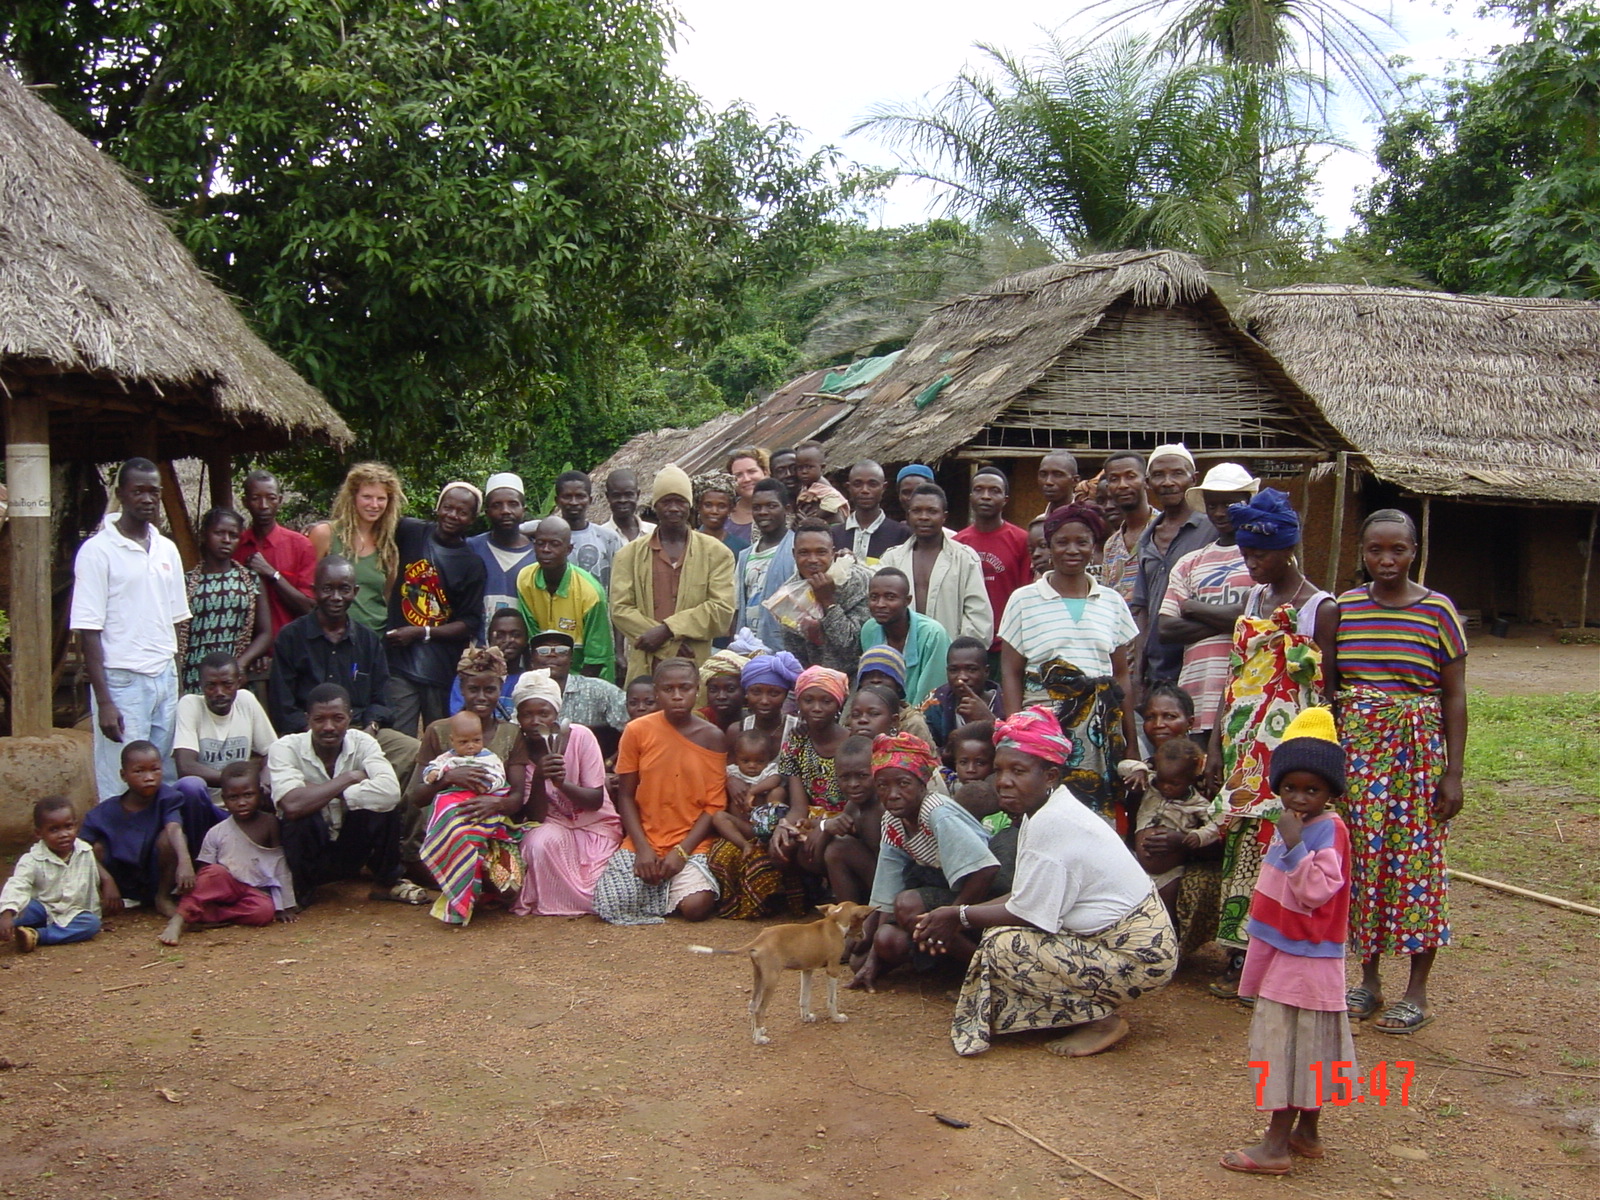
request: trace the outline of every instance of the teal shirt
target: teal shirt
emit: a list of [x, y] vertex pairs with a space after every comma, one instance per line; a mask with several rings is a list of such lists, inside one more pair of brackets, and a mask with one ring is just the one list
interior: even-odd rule
[[[903, 653], [907, 665], [906, 700], [914, 707], [919, 707], [932, 691], [945, 682], [947, 677], [946, 658], [951, 639], [949, 634], [937, 621], [913, 610], [909, 614], [911, 623]], [[864, 651], [885, 642], [882, 626], [875, 620], [870, 619], [862, 624], [860, 636], [861, 647]]]

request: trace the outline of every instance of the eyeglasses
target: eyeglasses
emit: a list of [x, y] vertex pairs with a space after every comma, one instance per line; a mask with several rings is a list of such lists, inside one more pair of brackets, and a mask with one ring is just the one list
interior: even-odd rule
[[541, 645], [532, 647], [532, 653], [538, 657], [554, 657], [562, 655], [570, 655], [572, 651], [571, 647], [560, 645]]

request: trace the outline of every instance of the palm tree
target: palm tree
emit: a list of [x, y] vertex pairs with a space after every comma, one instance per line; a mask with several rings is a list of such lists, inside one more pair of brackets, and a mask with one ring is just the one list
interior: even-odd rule
[[1040, 51], [1025, 60], [982, 45], [994, 73], [963, 72], [937, 100], [918, 105], [881, 107], [852, 131], [874, 130], [902, 154], [905, 174], [943, 185], [951, 214], [980, 224], [1000, 220], [1031, 229], [1058, 255], [1158, 246], [1191, 251], [1207, 259], [1240, 260], [1291, 233], [1289, 227], [1305, 214], [1303, 195], [1280, 207], [1269, 227], [1248, 221], [1247, 197], [1263, 193], [1260, 150], [1265, 146], [1276, 180], [1298, 178], [1306, 151], [1327, 141], [1320, 131], [1279, 111], [1257, 116], [1245, 110], [1250, 94], [1239, 86], [1238, 70], [1225, 64], [1181, 64], [1153, 50], [1147, 40], [1130, 36], [1083, 48], [1052, 36]]

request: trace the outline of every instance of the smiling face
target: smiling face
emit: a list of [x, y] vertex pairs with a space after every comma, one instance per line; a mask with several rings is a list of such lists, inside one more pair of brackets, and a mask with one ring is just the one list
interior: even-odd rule
[[571, 538], [570, 527], [565, 520], [558, 518], [545, 518], [536, 528], [532, 539], [536, 561], [544, 569], [546, 580], [551, 579], [564, 572], [571, 552]]
[[729, 472], [734, 478], [739, 498], [748, 500], [752, 494], [755, 483], [767, 476], [757, 459], [750, 457], [741, 457], [733, 459], [729, 466]]
[[488, 644], [501, 650], [507, 663], [512, 664], [520, 661], [527, 648], [528, 636], [525, 622], [515, 609], [503, 609], [491, 619], [488, 629]]
[[886, 767], [873, 772], [874, 789], [885, 811], [908, 825], [914, 825], [919, 817], [921, 805], [926, 792], [926, 783], [911, 772], [895, 767]]
[[358, 488], [353, 499], [353, 506], [358, 519], [367, 524], [374, 524], [382, 519], [389, 506], [391, 498], [388, 489], [379, 483], [365, 483]]
[[1012, 748], [997, 748], [994, 757], [994, 768], [990, 778], [999, 796], [1001, 809], [1014, 817], [1029, 815], [1042, 806], [1062, 780], [1060, 769], [1034, 756]]
[[789, 692], [777, 685], [762, 683], [751, 685], [744, 690], [744, 702], [747, 709], [755, 716], [769, 718], [780, 714]]
[[852, 507], [858, 511], [875, 512], [881, 507], [886, 481], [882, 468], [875, 463], [863, 462], [852, 467], [847, 478], [846, 488]]
[[1088, 527], [1076, 520], [1069, 520], [1056, 529], [1049, 543], [1052, 565], [1057, 572], [1069, 578], [1082, 577], [1093, 560], [1095, 545], [1094, 535]]
[[809, 530], [796, 533], [792, 547], [797, 573], [803, 577], [825, 573], [833, 563], [834, 548], [830, 533]]
[[221, 667], [202, 666], [199, 673], [201, 692], [208, 710], [218, 716], [227, 716], [231, 711], [241, 684], [241, 674], [236, 663]]
[[637, 511], [639, 499], [639, 487], [636, 477], [630, 472], [614, 472], [606, 479], [605, 490], [608, 505], [615, 520], [628, 521], [632, 519]]
[[1278, 791], [1284, 807], [1306, 820], [1319, 816], [1334, 798], [1334, 793], [1328, 782], [1315, 772], [1303, 770], [1288, 771], [1280, 781]]
[[1028, 527], [1028, 541], [1030, 562], [1035, 575], [1041, 575], [1050, 569], [1050, 552], [1044, 536], [1042, 521], [1036, 521]]
[[1185, 494], [1195, 483], [1195, 471], [1188, 461], [1178, 455], [1164, 454], [1154, 459], [1149, 465], [1147, 473], [1147, 491], [1153, 504], [1164, 511], [1173, 512], [1186, 506]]
[[1188, 735], [1193, 725], [1193, 719], [1184, 710], [1178, 700], [1169, 695], [1155, 695], [1146, 701], [1143, 714], [1143, 729], [1153, 748], [1158, 749], [1161, 744], [1174, 737]]
[[873, 690], [858, 690], [854, 697], [846, 727], [850, 733], [871, 738], [892, 732], [898, 716], [898, 706], [890, 704]]
[[80, 823], [71, 805], [62, 805], [43, 812], [34, 827], [35, 836], [53, 853], [59, 858], [65, 860], [71, 858]]
[[[460, 676], [463, 713], [471, 713], [476, 719], [492, 715], [502, 692], [502, 681], [497, 674], [490, 672]], [[479, 720], [479, 731], [481, 739], [481, 720]]]
[[523, 496], [512, 488], [498, 488], [487, 494], [485, 501], [485, 512], [490, 529], [503, 535], [516, 533], [525, 518], [525, 505]]
[[1387, 585], [1398, 584], [1406, 579], [1417, 554], [1417, 546], [1408, 528], [1400, 522], [1381, 521], [1370, 524], [1362, 535], [1362, 556], [1367, 573], [1374, 582]]
[[478, 516], [478, 498], [472, 493], [460, 488], [450, 488], [440, 498], [435, 511], [435, 520], [440, 533], [449, 538], [459, 537]]
[[121, 475], [121, 481], [115, 488], [122, 512], [141, 522], [148, 523], [156, 520], [160, 512], [162, 491], [159, 473], [155, 470], [125, 469]]
[[355, 580], [354, 567], [348, 563], [331, 563], [325, 559], [319, 563], [314, 576], [314, 595], [317, 611], [323, 616], [336, 623], [344, 619], [357, 593], [358, 588]]
[[269, 528], [275, 521], [282, 503], [281, 491], [275, 479], [248, 479], [243, 488], [244, 505], [251, 515], [253, 523], [259, 528]]
[[798, 490], [795, 485], [797, 477], [797, 461], [794, 452], [784, 452], [771, 456], [772, 475], [785, 485], [788, 491], [792, 496]]
[[701, 494], [698, 505], [699, 524], [704, 532], [720, 535], [732, 510], [734, 498], [726, 492], [718, 490], [707, 490]]
[[911, 601], [909, 583], [902, 575], [879, 575], [873, 577], [869, 585], [868, 608], [872, 617], [882, 626], [893, 627], [906, 620]]

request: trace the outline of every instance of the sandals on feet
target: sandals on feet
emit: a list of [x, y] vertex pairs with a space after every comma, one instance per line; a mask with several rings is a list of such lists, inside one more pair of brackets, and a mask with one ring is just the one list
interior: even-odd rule
[[1370, 1027], [1376, 1032], [1393, 1035], [1410, 1035], [1422, 1029], [1433, 1021], [1433, 1017], [1412, 1001], [1402, 999], [1389, 1007], [1383, 1012], [1379, 1020], [1398, 1022], [1392, 1026], [1375, 1023]]
[[1220, 1160], [1220, 1165], [1228, 1170], [1252, 1175], [1283, 1176], [1291, 1174], [1291, 1166], [1287, 1165], [1275, 1167], [1258, 1164], [1243, 1151], [1227, 1151]]
[[13, 930], [14, 943], [17, 954], [24, 954], [31, 953], [38, 945], [38, 933], [33, 927], [16, 925]]
[[1365, 1020], [1378, 1012], [1383, 1003], [1381, 995], [1364, 986], [1357, 986], [1349, 989], [1346, 994], [1347, 1013], [1350, 1018], [1357, 1020]]
[[374, 889], [369, 898], [376, 900], [388, 901], [417, 906], [428, 904], [432, 899], [427, 891], [409, 880], [403, 880], [388, 889]]
[[1230, 954], [1228, 968], [1208, 985], [1207, 990], [1211, 995], [1225, 999], [1239, 999], [1239, 984], [1242, 974], [1245, 956], [1243, 952], [1235, 951]]

